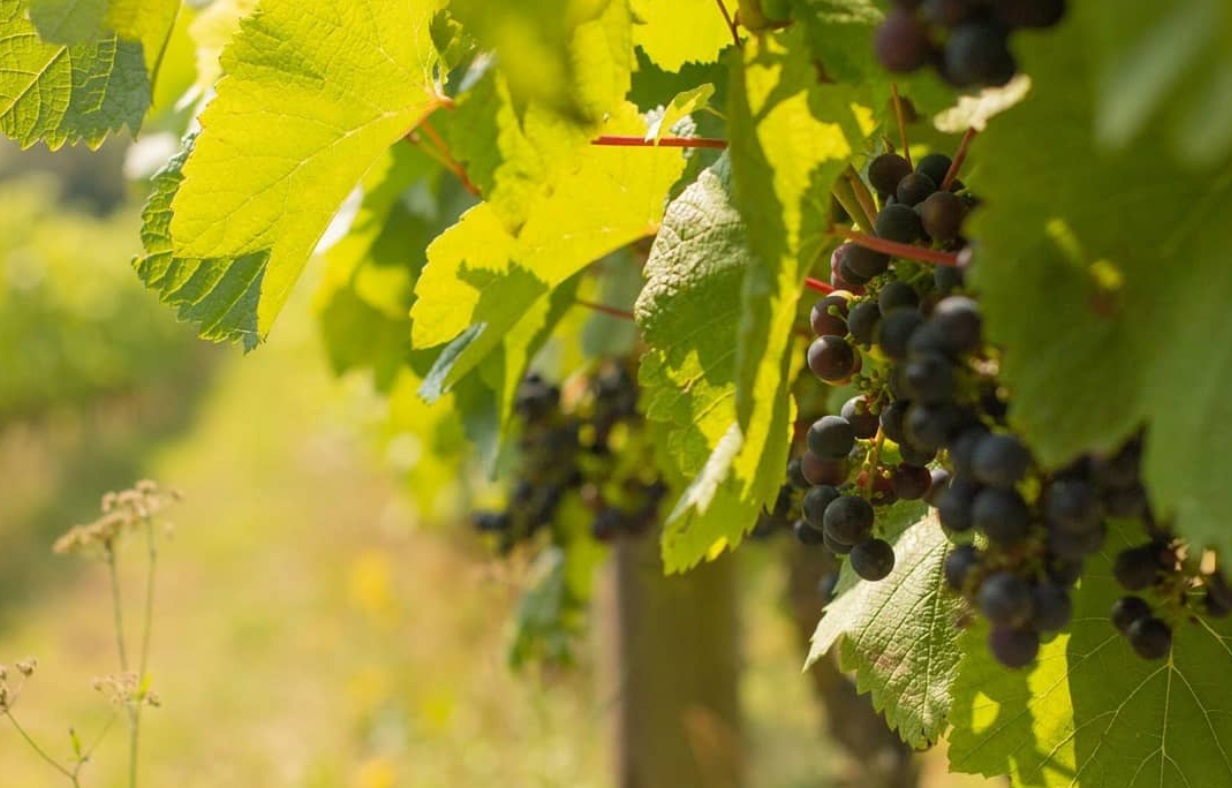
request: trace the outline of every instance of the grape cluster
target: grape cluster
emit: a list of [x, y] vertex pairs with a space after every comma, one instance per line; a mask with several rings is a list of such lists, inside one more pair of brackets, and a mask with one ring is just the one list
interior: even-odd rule
[[505, 510], [476, 512], [471, 520], [479, 531], [495, 535], [499, 552], [506, 553], [520, 542], [528, 541], [546, 529], [559, 538], [562, 507], [567, 495], [576, 494], [591, 516], [590, 535], [601, 541], [610, 541], [620, 536], [642, 534], [652, 526], [668, 490], [640, 443], [642, 422], [637, 410], [638, 388], [627, 362], [614, 361], [602, 364], [586, 382], [577, 398], [566, 409], [560, 389], [533, 372], [522, 381], [515, 396], [514, 410], [520, 421], [519, 455]]
[[876, 33], [874, 45], [878, 59], [887, 70], [898, 73], [912, 72], [927, 66], [933, 66], [942, 78], [955, 87], [998, 86], [1006, 84], [1017, 72], [1017, 64], [1009, 46], [1010, 35], [1017, 29], [1054, 27], [1065, 16], [1067, 0], [894, 0], [893, 7]]

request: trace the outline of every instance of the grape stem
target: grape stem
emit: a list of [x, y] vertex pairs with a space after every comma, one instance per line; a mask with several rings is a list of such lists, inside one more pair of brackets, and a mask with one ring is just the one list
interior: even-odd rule
[[874, 225], [877, 211], [871, 192], [854, 168], [849, 163], [844, 172], [844, 176], [860, 206], [864, 219], [864, 226], [866, 230], [871, 231]]
[[885, 438], [883, 429], [879, 426], [868, 455], [866, 457], [866, 483], [865, 492], [870, 501], [873, 495], [876, 476], [876, 470], [880, 463], [880, 455], [884, 444]]
[[632, 136], [603, 135], [591, 141], [591, 145], [602, 146], [627, 147], [664, 147], [725, 149], [728, 145], [727, 140], [707, 138], [663, 137], [657, 140], [648, 140], [642, 137]]
[[956, 179], [959, 172], [964, 162], [971, 144], [977, 133], [975, 129], [968, 127], [961, 140], [942, 183], [939, 188], [943, 191], [948, 191]]
[[635, 320], [635, 316], [633, 312], [602, 304], [581, 299], [575, 299], [574, 303], [578, 305], [606, 315], [631, 322]]
[[893, 105], [900, 136], [901, 154], [906, 161], [909, 167], [913, 167], [909, 147], [902, 101], [896, 83], [891, 83]]
[[958, 266], [958, 254], [909, 245], [891, 241], [863, 233], [840, 229], [839, 234], [847, 240], [860, 246], [904, 259], [919, 262], [951, 266]]
[[[427, 155], [456, 176], [467, 191], [474, 196], [481, 196], [479, 190], [469, 179], [464, 169], [451, 154], [445, 141], [430, 123], [429, 119], [425, 116], [418, 126], [405, 135], [405, 139], [418, 147]], [[452, 101], [450, 105], [442, 104], [443, 107], [451, 106]]]
[[734, 18], [729, 12], [723, 0], [716, 0], [719, 9], [730, 32], [734, 43], [737, 48], [741, 47], [742, 43], [740, 39], [738, 27]]
[[834, 292], [838, 289], [814, 277], [806, 277], [804, 283], [806, 288], [823, 294], [829, 294]]

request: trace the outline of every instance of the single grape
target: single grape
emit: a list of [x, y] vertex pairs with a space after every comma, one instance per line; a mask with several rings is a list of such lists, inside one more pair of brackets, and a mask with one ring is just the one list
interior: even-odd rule
[[874, 231], [877, 236], [884, 239], [905, 244], [912, 244], [923, 236], [923, 230], [920, 219], [910, 206], [899, 204], [891, 204], [883, 207], [874, 220]]
[[1031, 629], [1008, 627], [996, 627], [990, 631], [988, 643], [990, 651], [998, 662], [1009, 668], [1021, 668], [1030, 664], [1038, 655], [1040, 644], [1038, 633]]
[[810, 324], [813, 331], [817, 336], [830, 335], [845, 336], [848, 331], [846, 318], [849, 310], [848, 304], [851, 294], [843, 292], [836, 292], [827, 295], [815, 304], [810, 313]]
[[1152, 616], [1137, 619], [1130, 624], [1126, 635], [1131, 646], [1138, 655], [1145, 659], [1152, 660], [1161, 659], [1167, 656], [1171, 649], [1172, 643], [1172, 631], [1166, 623]]
[[993, 0], [992, 5], [1000, 20], [1009, 28], [1047, 28], [1055, 26], [1064, 17], [1066, 10], [1066, 0]]
[[974, 525], [983, 531], [991, 541], [1004, 546], [1014, 545], [1022, 541], [1030, 531], [1031, 515], [1030, 509], [1024, 499], [1014, 489], [986, 488], [977, 494], [972, 505], [971, 514]]
[[1006, 31], [1001, 26], [981, 20], [966, 22], [952, 30], [945, 44], [945, 59], [946, 71], [960, 86], [971, 84], [997, 87], [1005, 85], [1017, 72], [1017, 65], [1008, 45]]
[[897, 309], [917, 309], [920, 303], [920, 298], [914, 287], [903, 281], [894, 280], [886, 283], [881, 290], [878, 296], [878, 303], [881, 311], [885, 316]]
[[1150, 617], [1152, 612], [1149, 604], [1140, 597], [1131, 595], [1120, 598], [1114, 603], [1110, 615], [1113, 625], [1123, 634], [1127, 634], [1131, 625], [1137, 620]]
[[910, 402], [905, 400], [896, 400], [883, 408], [879, 417], [880, 425], [884, 435], [890, 440], [900, 445], [905, 442], [904, 421]]
[[895, 556], [892, 546], [884, 540], [873, 538], [864, 541], [854, 546], [849, 557], [853, 571], [864, 580], [873, 582], [882, 580], [890, 574], [895, 564]]
[[952, 475], [950, 471], [944, 468], [935, 468], [930, 471], [931, 481], [929, 491], [925, 497], [925, 501], [931, 506], [938, 506], [944, 494], [949, 488], [952, 481]]
[[841, 495], [835, 487], [828, 485], [818, 485], [810, 489], [803, 498], [801, 504], [803, 519], [816, 528], [821, 529], [824, 524], [824, 512], [828, 505]]
[[856, 351], [841, 337], [829, 335], [817, 338], [808, 349], [807, 358], [808, 366], [819, 379], [829, 382], [837, 382], [845, 380], [852, 375], [856, 368]]
[[886, 272], [890, 263], [890, 257], [884, 253], [873, 250], [854, 244], [845, 244], [848, 250], [841, 260], [841, 264], [847, 266], [843, 271], [845, 276], [849, 270], [858, 277], [867, 281]]
[[1049, 579], [1057, 585], [1066, 588], [1073, 587], [1081, 577], [1084, 567], [1084, 561], [1080, 559], [1070, 559], [1052, 556], [1046, 568]]
[[875, 517], [873, 509], [869, 502], [857, 496], [843, 495], [831, 502], [824, 512], [823, 522], [826, 533], [835, 541], [846, 544], [855, 545], [865, 540], [871, 535]]
[[824, 544], [824, 535], [822, 531], [815, 528], [802, 519], [796, 521], [793, 525], [793, 532], [797, 540], [802, 544], [809, 546], [816, 546]]
[[864, 395], [858, 395], [847, 400], [840, 409], [841, 416], [851, 423], [856, 439], [870, 439], [876, 436], [880, 422], [879, 416], [870, 412], [870, 404]]
[[912, 207], [916, 206], [937, 191], [938, 184], [925, 174], [919, 173], [911, 173], [902, 179], [898, 185], [896, 192], [897, 201], [901, 204]]
[[924, 449], [916, 447], [909, 443], [899, 444], [899, 452], [903, 462], [912, 466], [923, 467], [927, 465], [935, 459], [937, 452], [931, 449]]
[[806, 450], [801, 457], [801, 467], [802, 473], [810, 485], [823, 485], [838, 486], [844, 483], [848, 475], [848, 468], [846, 460], [826, 460]]
[[855, 444], [856, 437], [851, 423], [841, 416], [827, 415], [812, 424], [807, 433], [806, 439], [809, 450], [823, 459], [843, 459], [850, 453]]
[[[924, 318], [916, 309], [901, 307], [885, 315], [877, 331], [877, 343], [886, 357], [895, 360], [904, 360], [907, 356], [907, 349], [911, 336], [924, 322]], [[883, 306], [882, 311], [886, 312]]]
[[[881, 194], [894, 194], [900, 181], [912, 171], [910, 163], [903, 157], [894, 153], [885, 153], [873, 159], [868, 168], [868, 179], [873, 188]], [[895, 16], [892, 12], [891, 17]]]
[[913, 357], [904, 367], [904, 378], [908, 395], [912, 400], [928, 405], [939, 405], [953, 400], [956, 387], [954, 368], [949, 359], [937, 353]]
[[929, 490], [931, 483], [931, 472], [925, 467], [903, 463], [895, 467], [890, 477], [894, 494], [901, 500], [917, 500], [923, 498]]
[[793, 459], [788, 463], [787, 476], [789, 484], [796, 489], [801, 490], [807, 490], [812, 486], [804, 476], [802, 466], [802, 460], [798, 457]]
[[982, 342], [982, 320], [978, 306], [974, 300], [964, 296], [949, 296], [939, 302], [930, 315], [929, 322], [939, 328], [946, 352], [953, 355], [959, 355], [976, 350]]
[[914, 403], [908, 410], [905, 422], [905, 429], [908, 442], [919, 448], [931, 450], [940, 449], [955, 435], [968, 424], [971, 415], [953, 403], [931, 405], [920, 403]]
[[849, 331], [856, 343], [865, 348], [871, 347], [875, 339], [877, 327], [881, 319], [881, 314], [877, 303], [873, 299], [856, 304], [851, 310], [848, 320]]
[[986, 577], [981, 585], [977, 595], [978, 607], [987, 619], [995, 626], [1019, 626], [1030, 620], [1034, 611], [1034, 598], [1031, 586], [1020, 577], [1007, 571], [997, 571]]
[[975, 499], [980, 490], [978, 485], [965, 477], [958, 476], [950, 478], [949, 483], [940, 494], [935, 503], [938, 509], [938, 516], [943, 526], [951, 532], [958, 533], [970, 530], [974, 525], [973, 507]]
[[1160, 559], [1160, 547], [1152, 543], [1120, 551], [1115, 560], [1113, 570], [1114, 576], [1120, 585], [1129, 591], [1141, 591], [1153, 585], [1159, 572], [1163, 569]]
[[1098, 526], [1102, 520], [1101, 504], [1092, 485], [1082, 479], [1057, 479], [1047, 489], [1044, 496], [1044, 509], [1049, 522], [1061, 530], [1077, 533], [1087, 532]]
[[915, 207], [925, 232], [930, 238], [940, 243], [948, 243], [957, 239], [968, 210], [959, 196], [947, 191], [938, 191], [931, 194]]
[[1012, 487], [1025, 478], [1032, 465], [1031, 453], [1016, 437], [1006, 434], [989, 434], [979, 441], [974, 450], [971, 461], [973, 475], [979, 482], [992, 486], [1007, 488]]
[[1055, 632], [1063, 629], [1071, 622], [1073, 611], [1072, 599], [1065, 587], [1051, 583], [1044, 583], [1034, 588], [1034, 617], [1032, 623], [1035, 629], [1042, 632]]
[[916, 172], [926, 175], [936, 183], [941, 185], [952, 165], [952, 159], [948, 156], [938, 152], [926, 154], [916, 163]]
[[1102, 522], [1085, 531], [1069, 531], [1060, 529], [1053, 525], [1049, 525], [1048, 536], [1048, 548], [1057, 556], [1068, 559], [1081, 559], [1098, 552], [1104, 545], [1107, 535], [1107, 526]]
[[944, 575], [948, 586], [956, 592], [962, 592], [969, 576], [980, 564], [980, 553], [977, 547], [971, 544], [956, 546], [946, 557], [943, 566]]
[[961, 431], [951, 442], [948, 447], [950, 456], [950, 460], [956, 472], [964, 476], [973, 477], [973, 459], [975, 450], [978, 445], [990, 432], [988, 428], [981, 423], [975, 423]]
[[838, 275], [843, 281], [847, 282], [856, 287], [861, 287], [871, 281], [872, 276], [867, 276], [860, 273], [853, 268], [850, 257], [844, 256], [839, 260], [838, 271]]
[[939, 293], [945, 295], [961, 289], [965, 283], [964, 270], [958, 266], [936, 265], [933, 271], [933, 277], [934, 285]]

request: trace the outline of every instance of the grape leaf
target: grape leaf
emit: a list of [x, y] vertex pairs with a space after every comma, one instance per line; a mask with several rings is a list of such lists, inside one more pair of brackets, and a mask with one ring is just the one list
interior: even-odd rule
[[811, 665], [837, 644], [840, 648], [841, 668], [855, 671], [858, 691], [872, 693], [874, 707], [885, 714], [888, 723], [911, 746], [921, 749], [935, 742], [946, 728], [950, 704], [950, 689], [959, 660], [957, 623], [965, 603], [946, 587], [942, 564], [950, 546], [934, 514], [920, 520], [926, 508], [916, 504], [900, 504], [878, 520], [887, 538], [894, 543], [896, 563], [893, 572], [881, 582], [860, 581], [845, 561], [836, 590], [837, 598], [826, 607], [813, 637], [807, 664]]
[[657, 142], [678, 123], [700, 109], [705, 107], [716, 91], [712, 84], [704, 84], [675, 96], [664, 108], [662, 114], [657, 114], [651, 123], [646, 136], [646, 140]]
[[29, 16], [43, 41], [69, 45], [94, 42], [108, 37], [113, 33], [123, 40], [139, 42], [142, 46], [151, 82], [155, 80], [160, 60], [180, 7], [180, 0], [29, 0]]
[[1096, 128], [1098, 141], [1115, 149], [1127, 146], [1155, 120], [1166, 121], [1174, 154], [1180, 162], [1195, 166], [1217, 165], [1232, 149], [1232, 49], [1228, 44], [1232, 10], [1222, 0], [1181, 0], [1177, 2], [1125, 4], [1109, 0], [1098, 0], [1090, 5], [1091, 35], [1085, 40], [1097, 55]]
[[199, 95], [212, 88], [222, 73], [220, 58], [221, 54], [239, 28], [240, 20], [254, 12], [258, 0], [214, 0], [208, 6], [200, 11], [190, 24], [189, 31], [197, 49], [196, 64], [197, 77], [193, 92]]
[[1158, 134], [1145, 137], [1120, 154], [1099, 155], [1094, 135], [1095, 82], [1084, 43], [1095, 23], [1083, 5], [1072, 9], [1074, 17], [1045, 42], [1021, 49], [1035, 86], [1024, 102], [996, 118], [975, 142], [981, 164], [969, 181], [987, 202], [973, 217], [971, 233], [978, 241], [974, 281], [982, 296], [990, 339], [1006, 349], [1001, 369], [1015, 401], [1011, 417], [1046, 466], [1059, 466], [1085, 450], [1110, 451], [1144, 422], [1149, 425], [1143, 473], [1158, 515], [1175, 519], [1176, 530], [1198, 543], [1232, 551], [1230, 464], [1219, 425], [1232, 421], [1232, 401], [1224, 395], [1232, 385], [1232, 270], [1225, 261], [1232, 225], [1232, 165], [1199, 174], [1173, 171], [1158, 160]]
[[[418, 299], [412, 311], [414, 345], [420, 349], [452, 342], [424, 387], [429, 399], [449, 388], [501, 342], [503, 335], [531, 313], [536, 302], [592, 262], [622, 246], [655, 232], [663, 212], [663, 199], [683, 168], [683, 160], [678, 151], [597, 147], [584, 147], [577, 157], [577, 169], [559, 183], [542, 185], [525, 211], [528, 218], [516, 232], [511, 232], [491, 204], [484, 203], [468, 211], [459, 223], [436, 239], [428, 251], [429, 263], [416, 288]], [[630, 105], [608, 124], [617, 133], [634, 129], [644, 133], [644, 124]]]
[[248, 350], [256, 346], [258, 335], [256, 317], [261, 285], [268, 261], [268, 253], [260, 252], [238, 258], [216, 259], [187, 259], [174, 257], [169, 232], [172, 201], [183, 180], [182, 167], [193, 147], [191, 138], [182, 152], [172, 159], [154, 178], [152, 192], [143, 211], [142, 241], [145, 253], [133, 262], [137, 272], [146, 286], [158, 293], [161, 300], [176, 308], [179, 319], [199, 323], [201, 337], [219, 341], [240, 341]]
[[99, 146], [108, 134], [126, 127], [134, 134], [140, 127], [151, 99], [150, 81], [142, 59], [142, 45], [112, 36], [71, 46], [43, 42], [27, 16], [27, 0], [0, 0], [0, 131], [26, 148], [42, 140], [53, 150], [67, 143], [85, 142], [91, 147]]
[[829, 241], [829, 209], [833, 184], [872, 130], [871, 113], [859, 105], [848, 87], [819, 84], [799, 27], [779, 33], [760, 36], [745, 43], [743, 63], [732, 83], [729, 111], [732, 141], [730, 150], [735, 195], [754, 254], [745, 274], [736, 350], [736, 414], [746, 442], [745, 453], [761, 460], [755, 471], [751, 468], [742, 495], [760, 504], [771, 501], [781, 485], [791, 439], [789, 385], [801, 363], [793, 337], [805, 278]]
[[950, 746], [951, 769], [988, 775], [1010, 773], [1019, 786], [1126, 787], [1214, 786], [1232, 784], [1232, 714], [1227, 713], [1225, 676], [1232, 667], [1232, 623], [1185, 618], [1175, 625], [1173, 653], [1164, 661], [1146, 661], [1135, 655], [1107, 618], [1114, 600], [1124, 593], [1111, 575], [1111, 557], [1128, 542], [1114, 534], [1104, 555], [1088, 562], [1088, 570], [1074, 596], [1075, 612], [1070, 630], [1042, 647], [1035, 669], [1017, 672], [999, 666], [987, 652], [985, 626], [972, 627], [959, 640], [963, 655], [954, 684]]
[[756, 519], [761, 503], [741, 496], [742, 477], [756, 472], [757, 456], [737, 465], [744, 443], [735, 411], [735, 351], [744, 275], [752, 260], [745, 226], [732, 202], [730, 162], [725, 154], [671, 203], [645, 266], [646, 283], [634, 309], [647, 346], [639, 372], [648, 422], [661, 463], [693, 481], [667, 519], [663, 540], [663, 560], [667, 572], [680, 572], [697, 564], [721, 544], [737, 545]]
[[609, 0], [526, 0], [522, 2], [494, 4], [485, 0], [452, 0], [450, 12], [485, 48], [497, 51], [500, 67], [519, 106], [538, 102], [584, 125], [600, 122], [606, 112], [620, 104], [627, 90], [631, 59], [631, 22], [628, 3]]
[[173, 200], [170, 235], [176, 259], [221, 259], [262, 256], [265, 261], [255, 319], [257, 336], [264, 338], [335, 210], [378, 157], [440, 104], [433, 80], [434, 53], [427, 26], [439, 3], [434, 0], [390, 4], [371, 0], [341, 4], [320, 0], [265, 0], [256, 14], [244, 20], [222, 57], [226, 75], [201, 119], [203, 129], [183, 169], [183, 179]]
[[732, 43], [732, 34], [714, 0], [674, 0], [670, 3], [659, 0], [633, 0], [632, 4], [635, 23], [633, 30], [633, 42], [643, 50], [650, 60], [666, 71], [679, 71], [687, 62], [708, 63], [717, 60], [723, 49]]

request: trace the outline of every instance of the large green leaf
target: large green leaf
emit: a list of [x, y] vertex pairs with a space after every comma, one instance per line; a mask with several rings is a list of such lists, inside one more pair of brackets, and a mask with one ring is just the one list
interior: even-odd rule
[[67, 143], [83, 142], [96, 148], [108, 134], [126, 127], [134, 134], [140, 127], [151, 100], [150, 82], [142, 57], [142, 47], [138, 42], [118, 40], [115, 34], [71, 46], [44, 42], [27, 16], [27, 0], [0, 0], [0, 131], [26, 148], [41, 140], [54, 150]]
[[[183, 179], [173, 200], [170, 235], [176, 259], [225, 259], [265, 256], [266, 263], [255, 314], [241, 316], [262, 338], [268, 331], [332, 215], [367, 170], [382, 154], [440, 104], [433, 77], [434, 53], [427, 26], [439, 4], [437, 0], [391, 3], [363, 0], [342, 4], [321, 0], [265, 0], [255, 15], [246, 19], [222, 57], [226, 77], [218, 83], [218, 93], [201, 118], [203, 130], [183, 170]], [[235, 316], [207, 315], [222, 330], [236, 328]]]
[[671, 203], [645, 266], [646, 285], [637, 302], [636, 315], [648, 348], [643, 356], [639, 377], [660, 460], [692, 483], [668, 519], [663, 539], [663, 557], [666, 570], [673, 573], [692, 567], [723, 543], [736, 545], [755, 521], [762, 503], [740, 495], [744, 475], [756, 471], [756, 463], [735, 464], [743, 445], [735, 410], [735, 370], [737, 333], [745, 272], [753, 262], [746, 229], [732, 201], [730, 163], [724, 155]]
[[1232, 161], [1198, 175], [1172, 170], [1159, 156], [1160, 137], [1152, 133], [1117, 155], [1098, 152], [1093, 130], [1097, 83], [1087, 61], [1087, 41], [1101, 20], [1086, 6], [1078, 5], [1071, 20], [1045, 42], [1022, 49], [1036, 87], [1022, 104], [996, 118], [976, 143], [981, 165], [969, 179], [988, 207], [976, 213], [970, 233], [978, 242], [974, 282], [983, 295], [989, 336], [1006, 350], [1001, 370], [1014, 396], [1013, 418], [1044, 462], [1054, 467], [1089, 449], [1110, 450], [1145, 421], [1149, 425], [1144, 474], [1159, 514], [1175, 518], [1177, 530], [1197, 542], [1232, 551], [1232, 530], [1226, 524], [1232, 508], [1231, 464], [1220, 425], [1232, 423], [1232, 313], [1232, 270], [1225, 251], [1232, 242]]
[[29, 0], [29, 16], [44, 42], [70, 45], [95, 42], [115, 34], [122, 40], [141, 43], [153, 83], [165, 47], [180, 8], [180, 0]]
[[[1111, 575], [1110, 554], [1093, 559], [1076, 595], [1072, 629], [1043, 647], [1036, 666], [1030, 671], [1012, 671], [997, 664], [987, 652], [985, 626], [972, 627], [959, 641], [964, 654], [954, 683], [950, 756], [953, 770], [990, 775], [1012, 773], [1016, 786], [1163, 788], [1232, 785], [1232, 717], [1227, 710], [1227, 675], [1232, 669], [1232, 623], [1182, 619], [1175, 627], [1173, 653], [1164, 661], [1145, 661], [1135, 655], [1107, 618], [1114, 600], [1124, 593]], [[1109, 546], [1111, 552], [1124, 543], [1115, 538]]]
[[947, 728], [951, 687], [959, 660], [957, 623], [965, 603], [946, 587], [942, 564], [950, 546], [935, 516], [920, 519], [925, 507], [901, 503], [892, 514], [878, 519], [894, 544], [896, 563], [893, 572], [881, 582], [860, 581], [846, 562], [842, 568], [836, 599], [827, 606], [813, 636], [808, 662], [809, 666], [836, 645], [840, 648], [841, 668], [855, 671], [858, 691], [872, 693], [874, 707], [885, 714], [888, 723], [913, 747], [922, 748], [934, 743]]
[[660, 0], [632, 0], [634, 19], [633, 40], [653, 62], [666, 71], [679, 71], [686, 62], [707, 63], [715, 61], [723, 49], [733, 43], [731, 33], [714, 0], [673, 0], [667, 3]]

